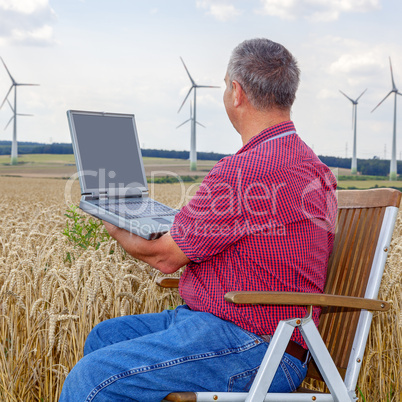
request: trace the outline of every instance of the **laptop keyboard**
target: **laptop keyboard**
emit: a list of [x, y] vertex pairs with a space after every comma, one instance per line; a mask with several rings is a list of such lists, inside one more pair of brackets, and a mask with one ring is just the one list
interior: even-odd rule
[[122, 200], [113, 200], [111, 201], [107, 200], [93, 201], [95, 205], [99, 206], [110, 212], [128, 219], [156, 216], [169, 216], [174, 215], [177, 211], [152, 199], [126, 199]]

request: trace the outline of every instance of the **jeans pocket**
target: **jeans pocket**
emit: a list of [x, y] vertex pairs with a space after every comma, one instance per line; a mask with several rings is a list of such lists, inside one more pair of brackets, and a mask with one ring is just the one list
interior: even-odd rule
[[[307, 367], [295, 358], [284, 356], [281, 361], [272, 381], [269, 392], [274, 393], [287, 393], [295, 391], [301, 384], [307, 372]], [[228, 392], [247, 392], [249, 391], [257, 373], [259, 368], [259, 366], [252, 369], [240, 372], [230, 377], [228, 383]]]
[[228, 383], [228, 392], [248, 392], [253, 382], [259, 368], [259, 367], [245, 371], [239, 373], [230, 377]]
[[[305, 377], [307, 371], [307, 367], [302, 364], [298, 359], [292, 357], [284, 356], [281, 362], [278, 370], [275, 377], [278, 377], [275, 382], [275, 378], [270, 389], [271, 392], [292, 392], [296, 390], [300, 385]], [[276, 390], [271, 390], [272, 387], [279, 388]], [[282, 376], [281, 380], [278, 379]]]

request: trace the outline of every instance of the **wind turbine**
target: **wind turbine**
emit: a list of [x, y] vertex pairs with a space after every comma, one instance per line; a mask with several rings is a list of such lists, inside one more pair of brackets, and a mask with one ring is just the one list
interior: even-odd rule
[[[190, 118], [185, 121], [175, 128], [178, 128], [182, 126], [188, 122], [191, 121], [191, 123], [194, 119], [193, 112], [192, 103], [190, 100]], [[197, 121], [195, 123], [205, 128], [205, 126]]]
[[[32, 116], [30, 115], [17, 113], [17, 86], [36, 86], [39, 84], [17, 83], [9, 71], [3, 59], [0, 57], [1, 60], [12, 82], [11, 86], [4, 99], [0, 107], [1, 110], [6, 100], [13, 112], [13, 115], [9, 121], [5, 128], [6, 129], [13, 120], [13, 135], [11, 153], [11, 165], [17, 164], [18, 155], [17, 132], [17, 116]], [[12, 106], [8, 99], [8, 97], [11, 92], [14, 87], [14, 106]]]
[[220, 88], [215, 86], [197, 85], [191, 76], [182, 58], [180, 57], [181, 60], [190, 80], [192, 85], [187, 94], [178, 111], [179, 113], [182, 108], [185, 102], [189, 96], [192, 90], [194, 89], [194, 98], [193, 102], [194, 106], [193, 111], [193, 117], [191, 120], [191, 130], [190, 153], [190, 170], [193, 171], [197, 170], [197, 164], [196, 141], [196, 92], [197, 88]]
[[394, 109], [393, 128], [392, 149], [391, 153], [390, 172], [390, 180], [397, 180], [397, 174], [396, 151], [396, 123], [397, 101], [397, 95], [402, 95], [396, 87], [393, 75], [391, 59], [389, 57], [391, 74], [392, 88], [391, 90], [384, 98], [372, 111], [376, 110], [380, 105], [380, 104], [384, 102], [386, 98], [394, 92]]
[[351, 98], [344, 93], [344, 92], [340, 91], [345, 97], [351, 101], [353, 105], [352, 114], [352, 126], [354, 131], [353, 144], [353, 153], [351, 167], [351, 173], [353, 174], [357, 174], [357, 168], [356, 147], [356, 132], [357, 112], [357, 108], [358, 102], [361, 97], [367, 90], [366, 88], [356, 100], [351, 99]]

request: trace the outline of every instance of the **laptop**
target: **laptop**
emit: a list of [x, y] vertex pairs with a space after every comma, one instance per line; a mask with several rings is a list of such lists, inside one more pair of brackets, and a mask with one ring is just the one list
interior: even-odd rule
[[173, 223], [174, 217], [178, 210], [169, 207], [150, 198], [144, 168], [136, 127], [134, 115], [124, 114], [68, 110], [67, 114], [81, 191], [80, 208], [88, 214], [127, 230], [146, 239], [156, 239], [168, 231]]

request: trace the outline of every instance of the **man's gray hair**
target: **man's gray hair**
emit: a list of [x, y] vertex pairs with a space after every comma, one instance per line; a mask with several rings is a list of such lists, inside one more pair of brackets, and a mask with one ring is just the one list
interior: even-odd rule
[[229, 62], [227, 71], [230, 82], [235, 81], [239, 82], [250, 102], [256, 109], [261, 110], [268, 109], [274, 107], [285, 109], [290, 109], [295, 99], [296, 93], [299, 83], [299, 79], [300, 71], [297, 65], [297, 61], [289, 51], [283, 46], [270, 40], [257, 38], [245, 41], [239, 44], [233, 51]]

